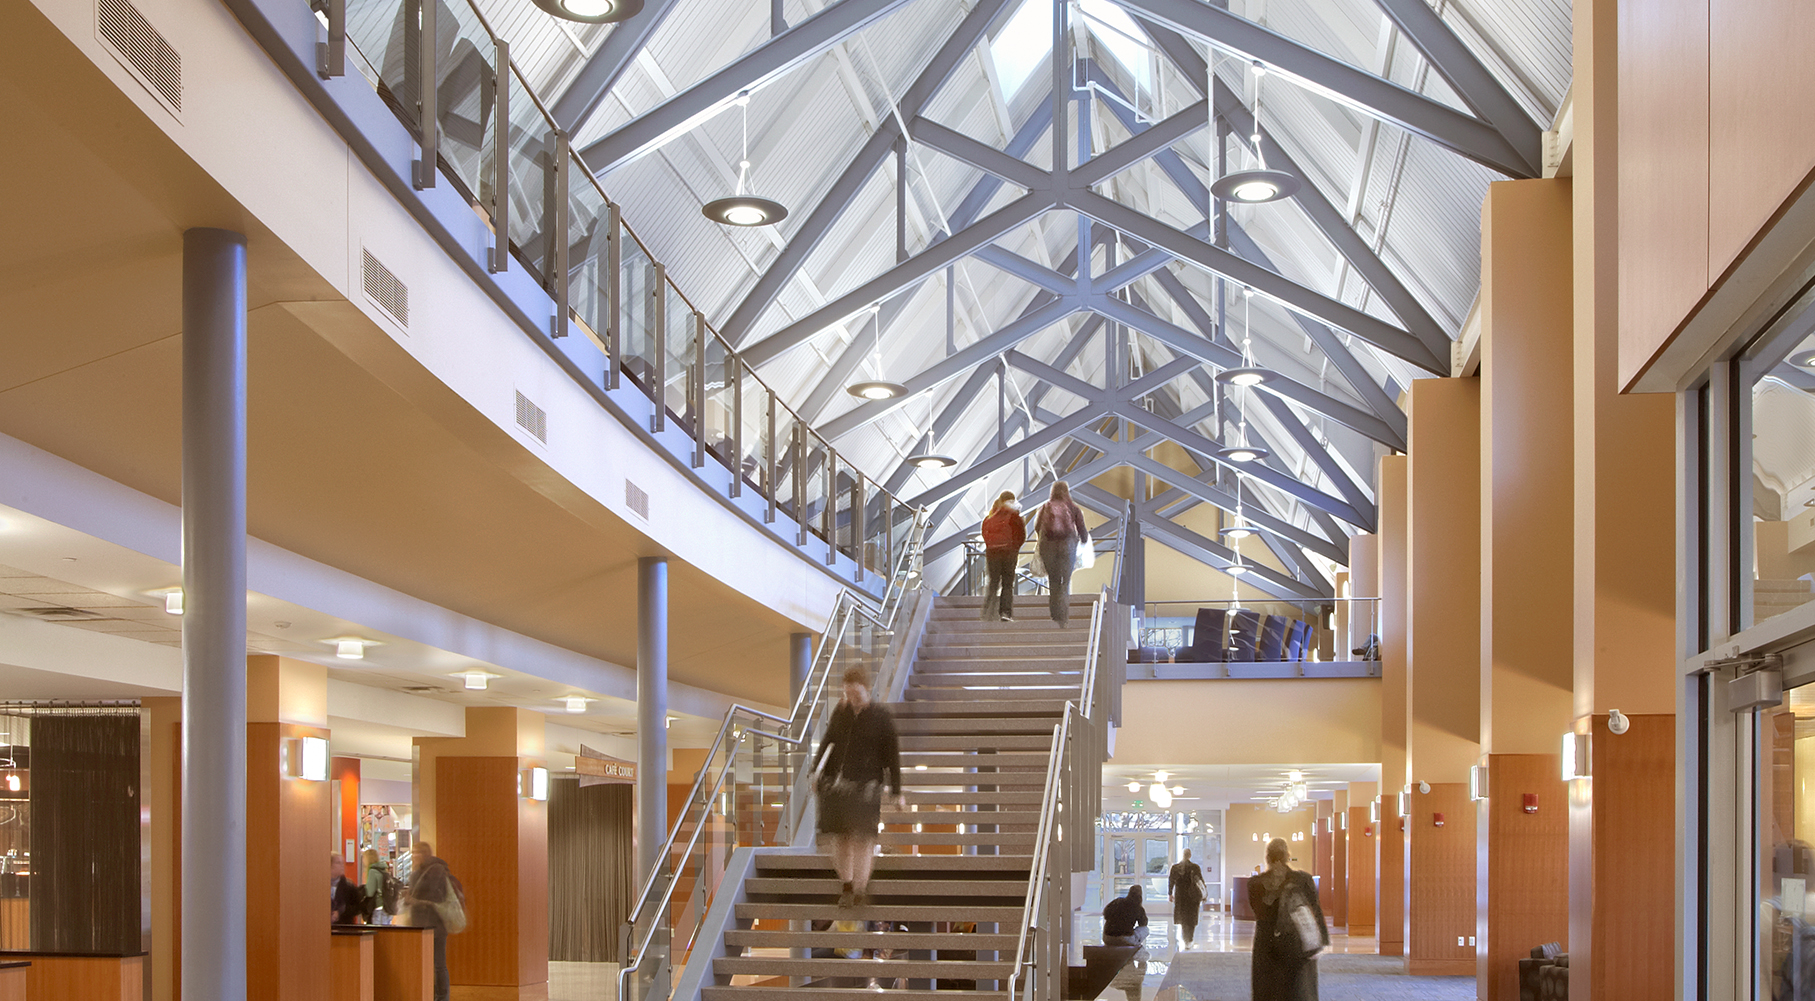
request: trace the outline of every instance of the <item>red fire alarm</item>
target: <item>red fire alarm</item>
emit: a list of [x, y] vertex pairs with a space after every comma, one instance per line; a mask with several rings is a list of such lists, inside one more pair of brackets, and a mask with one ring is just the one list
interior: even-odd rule
[[1399, 831], [1403, 833], [1406, 831], [1406, 817], [1402, 816], [1398, 818], [1398, 823]]
[[1433, 825], [1439, 828], [1445, 826], [1445, 818], [1443, 813], [1433, 813]]
[[1538, 810], [1538, 795], [1535, 793], [1523, 793], [1523, 812], [1527, 814], [1535, 814]]
[[1363, 831], [1364, 837], [1372, 837], [1374, 832], [1372, 825], [1364, 827]]

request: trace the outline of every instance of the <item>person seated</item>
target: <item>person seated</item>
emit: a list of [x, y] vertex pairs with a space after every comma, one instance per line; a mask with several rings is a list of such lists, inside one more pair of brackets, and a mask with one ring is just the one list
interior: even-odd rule
[[1130, 887], [1126, 895], [1111, 901], [1104, 909], [1103, 941], [1105, 945], [1143, 945], [1148, 935], [1148, 918], [1143, 906], [1141, 887], [1138, 883]]

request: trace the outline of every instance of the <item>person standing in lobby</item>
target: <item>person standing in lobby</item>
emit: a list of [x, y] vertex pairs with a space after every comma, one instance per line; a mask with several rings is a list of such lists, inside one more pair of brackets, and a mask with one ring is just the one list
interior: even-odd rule
[[985, 550], [987, 576], [982, 618], [986, 621], [1013, 621], [1013, 607], [1018, 553], [1026, 538], [1026, 527], [1012, 491], [1004, 491], [996, 500], [981, 527]]
[[1187, 848], [1183, 852], [1182, 860], [1170, 868], [1168, 883], [1169, 900], [1173, 903], [1173, 919], [1176, 926], [1180, 929], [1183, 949], [1189, 950], [1194, 942], [1195, 929], [1199, 919], [1199, 910], [1205, 894], [1205, 880], [1201, 867], [1191, 861], [1191, 850]]
[[364, 899], [359, 886], [346, 877], [344, 859], [340, 854], [331, 854], [330, 903], [332, 924], [359, 924], [364, 914]]
[[[1251, 977], [1252, 1001], [1318, 1001], [1318, 968], [1314, 955], [1328, 944], [1328, 934], [1312, 876], [1289, 866], [1289, 845], [1284, 839], [1276, 838], [1269, 841], [1266, 853], [1267, 869], [1248, 883], [1249, 904], [1255, 916]], [[1305, 945], [1308, 936], [1314, 944], [1309, 949]]]
[[1068, 483], [1060, 479], [1052, 485], [1048, 500], [1043, 506], [1035, 521], [1035, 530], [1038, 541], [1038, 553], [1048, 576], [1051, 618], [1062, 627], [1068, 625], [1069, 617], [1070, 582], [1080, 546], [1091, 541], [1080, 507], [1071, 499]]
[[450, 933], [465, 929], [463, 890], [443, 860], [433, 855], [432, 845], [418, 840], [412, 847], [412, 872], [407, 892], [410, 926], [433, 928], [434, 1001], [448, 1001], [450, 990], [446, 953], [447, 938]]

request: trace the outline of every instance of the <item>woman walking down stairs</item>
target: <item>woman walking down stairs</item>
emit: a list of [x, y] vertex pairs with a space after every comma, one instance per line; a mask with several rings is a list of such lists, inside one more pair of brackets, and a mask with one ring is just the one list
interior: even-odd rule
[[[877, 859], [867, 901], [856, 907], [839, 907], [840, 884], [823, 849], [812, 854], [759, 853], [708, 983], [701, 991], [703, 1001], [872, 1001], [879, 995], [924, 1001], [1005, 1000], [1025, 905], [1054, 733], [1067, 701], [1078, 702], [1090, 645], [1089, 629], [1057, 631], [1048, 622], [979, 622], [979, 598], [938, 598], [901, 701], [891, 707], [900, 736], [906, 811], [889, 804], [883, 811], [882, 856]], [[1073, 599], [1072, 613], [1090, 622], [1091, 597]]]

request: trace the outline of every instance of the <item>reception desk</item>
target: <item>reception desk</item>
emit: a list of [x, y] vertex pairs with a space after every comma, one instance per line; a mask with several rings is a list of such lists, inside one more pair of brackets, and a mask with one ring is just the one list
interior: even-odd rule
[[0, 1001], [27, 1001], [27, 977], [31, 962], [14, 960], [0, 963]]
[[375, 929], [369, 925], [334, 926], [332, 931], [330, 949], [330, 1001], [374, 1001]]
[[[35, 1001], [143, 1001], [145, 955], [112, 956], [16, 952], [0, 952], [0, 965], [24, 964], [25, 996]], [[0, 992], [0, 998], [10, 997]]]
[[372, 926], [374, 950], [373, 1001], [432, 1001], [434, 985], [433, 950], [433, 933], [431, 929], [394, 926]]

